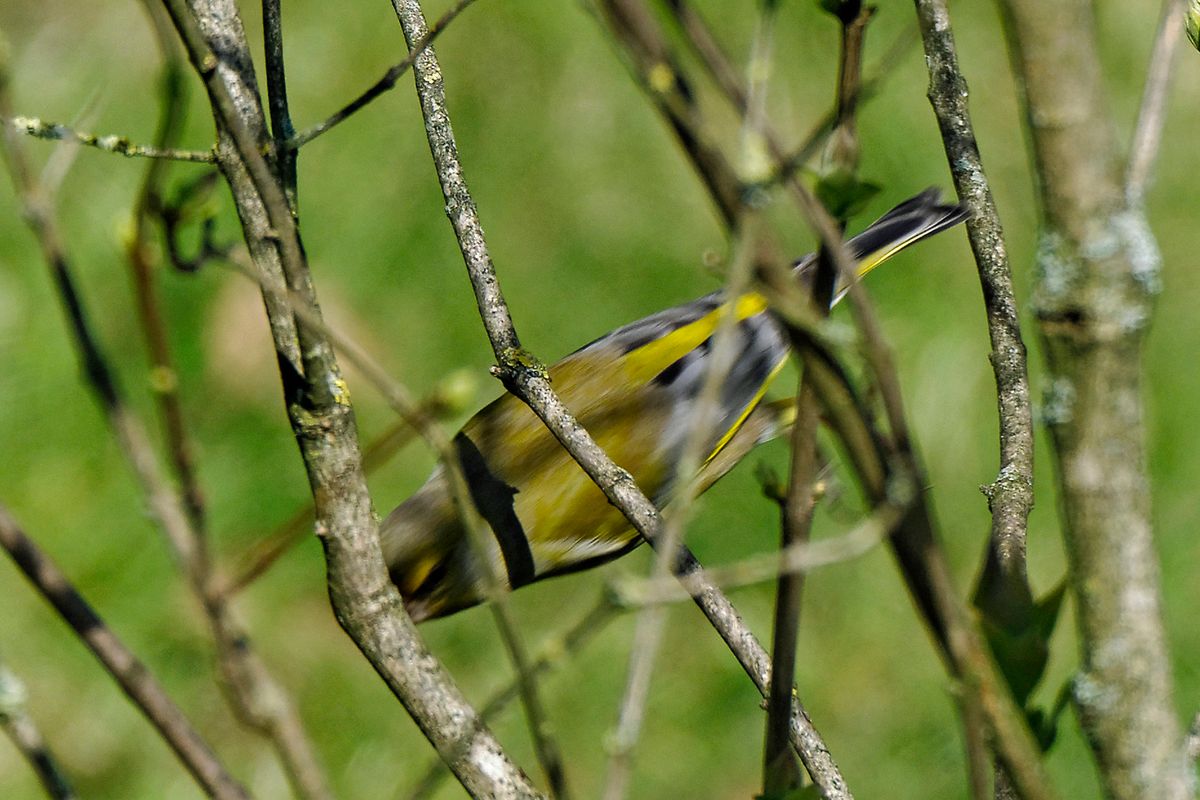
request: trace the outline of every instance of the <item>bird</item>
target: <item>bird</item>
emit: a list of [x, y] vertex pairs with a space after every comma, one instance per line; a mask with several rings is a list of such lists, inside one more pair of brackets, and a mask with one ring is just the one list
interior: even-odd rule
[[[483, 602], [497, 581], [510, 591], [552, 576], [578, 571], [615, 559], [636, 547], [642, 539], [526, 405], [507, 392], [474, 415], [453, 438], [453, 451], [469, 486], [470, 498], [492, 534], [478, 544], [459, 518], [446, 469], [440, 463], [425, 483], [381, 522], [380, 537], [385, 563], [414, 622], [445, 616]], [[738, 352], [719, 389], [714, 424], [705, 432], [704, 459], [695, 478], [701, 492], [712, 486], [756, 446], [778, 435], [790, 420], [791, 401], [763, 402], [767, 389], [789, 357], [788, 336], [760, 293], [749, 291], [731, 300], [720, 290], [622, 326], [590, 342], [548, 368], [551, 386], [591, 436], [661, 510], [669, 501], [678, 480], [681, 455], [692, 426], [698, 398], [712, 365], [713, 337], [723, 317], [734, 317], [729, 330]], [[845, 243], [859, 278], [908, 245], [954, 226], [969, 216], [963, 205], [942, 202], [938, 189], [929, 189], [901, 203]], [[818, 264], [816, 253], [794, 261], [794, 276], [810, 285]], [[836, 286], [832, 306], [845, 293], [847, 286]]]

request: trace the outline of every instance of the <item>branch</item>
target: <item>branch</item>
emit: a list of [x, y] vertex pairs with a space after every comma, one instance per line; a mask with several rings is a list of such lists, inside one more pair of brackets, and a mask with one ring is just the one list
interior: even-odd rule
[[0, 659], [0, 725], [23, 757], [28, 763], [48, 796], [54, 800], [73, 800], [77, 797], [53, 753], [49, 749], [36, 724], [26, 711], [27, 692], [24, 683]]
[[[865, 493], [872, 504], [882, 503], [895, 492], [915, 491], [921, 473], [909, 441], [900, 392], [890, 354], [862, 288], [850, 275], [852, 266], [832, 220], [806, 188], [794, 180], [788, 184], [804, 216], [832, 256], [842, 277], [847, 281], [856, 322], [866, 341], [868, 361], [880, 387], [891, 430], [890, 442], [876, 430], [845, 379], [844, 373], [814, 336], [808, 301], [791, 278], [791, 271], [768, 243], [761, 251], [763, 285], [775, 313], [786, 323], [807, 370], [821, 380], [814, 384], [837, 433], [850, 452]], [[988, 653], [965, 605], [956, 593], [945, 554], [935, 538], [930, 510], [922, 497], [891, 539], [904, 577], [923, 617], [935, 634], [951, 672], [977, 695], [1005, 763], [1019, 769], [1028, 798], [1050, 796], [1036, 744]], [[604, 7], [625, 45], [631, 50], [643, 85], [682, 143], [725, 218], [736, 218], [728, 198], [739, 196], [737, 179], [719, 153], [691, 146], [699, 140], [698, 116], [688, 100], [692, 95], [669, 54], [653, 19], [633, 0], [606, 0]], [[773, 159], [786, 157], [778, 140], [767, 131], [765, 138]], [[647, 79], [651, 68], [660, 77], [656, 84]]]
[[[151, 240], [151, 223], [164, 207], [163, 192], [170, 162], [152, 161], [146, 170], [133, 212], [133, 230], [126, 244], [126, 257], [132, 276], [137, 312], [149, 363], [149, 370], [171, 465], [180, 486], [193, 535], [200, 539], [205, 529], [205, 512], [203, 496], [195, 470], [193, 447], [187, 432], [179, 387], [178, 375], [171, 352], [162, 305], [155, 285], [154, 256]], [[184, 66], [178, 55], [168, 21], [154, 0], [144, 0], [146, 11], [154, 28], [164, 62], [160, 83], [160, 115], [155, 140], [155, 147], [169, 148], [176, 142], [184, 127], [187, 101]]]
[[1146, 79], [1142, 100], [1130, 147], [1125, 179], [1125, 194], [1127, 203], [1134, 208], [1141, 205], [1160, 147], [1162, 131], [1166, 121], [1166, 105], [1172, 77], [1174, 73], [1175, 54], [1180, 40], [1183, 26], [1179, 25], [1179, 16], [1185, 11], [1185, 0], [1164, 0]]
[[400, 61], [388, 70], [378, 81], [341, 109], [324, 120], [291, 137], [286, 144], [289, 149], [296, 150], [328, 131], [381, 95], [393, 88], [398, 80], [412, 65], [418, 56], [435, 41], [451, 22], [475, 0], [458, 0], [442, 16], [431, 25], [421, 40], [411, 47], [408, 54]]
[[[299, 508], [269, 534], [261, 537], [240, 556], [233, 560], [239, 565], [219, 589], [220, 594], [231, 596], [240, 592], [267, 572], [284, 553], [312, 532], [314, 512], [310, 501]], [[461, 371], [450, 375], [436, 386], [431, 393], [417, 403], [413, 411], [417, 415], [439, 421], [464, 411], [473, 389], [473, 378], [465, 372]], [[362, 457], [364, 472], [369, 475], [410, 442], [414, 436], [420, 435], [420, 430], [404, 419], [400, 419], [370, 442], [364, 450]]]
[[1159, 279], [1159, 254], [1141, 209], [1130, 207], [1123, 191], [1114, 123], [1107, 106], [1090, 1], [1003, 0], [1001, 5], [1020, 83], [1039, 182], [1043, 219], [1035, 309], [1045, 346], [1051, 394], [1046, 410], [1058, 464], [1064, 530], [1079, 623], [1083, 664], [1075, 685], [1075, 701], [1099, 767], [1105, 792], [1115, 800], [1149, 797], [1177, 800], [1191, 796], [1191, 778], [1182, 758], [1183, 737], [1172, 700], [1172, 677], [1161, 610], [1159, 568], [1154, 548], [1149, 480], [1146, 470], [1141, 348]]
[[[615, 598], [603, 592], [597, 603], [563, 633], [543, 643], [540, 649], [540, 654], [529, 666], [529, 674], [539, 676], [555, 668], [560, 667], [571, 657], [578, 653], [593, 637], [602, 631], [621, 609]], [[480, 718], [488, 722], [493, 719], [514, 700], [520, 696], [519, 677], [493, 694], [480, 710]], [[447, 773], [442, 762], [434, 762], [426, 771], [409, 796], [409, 800], [422, 800], [433, 795]]]
[[[663, 515], [662, 533], [655, 545], [656, 554], [651, 569], [652, 579], [669, 580], [674, 565], [671, 555], [680, 548], [697, 499], [704, 489], [699, 472], [709, 454], [707, 450], [721, 411], [721, 392], [737, 362], [739, 336], [734, 316], [728, 305], [714, 328], [707, 370], [687, 419], [681, 422], [686, 431], [676, 464], [676, 487], [663, 505], [671, 510]], [[646, 607], [639, 613], [629, 660], [628, 677], [616, 727], [609, 741], [609, 764], [604, 797], [617, 800], [626, 794], [632, 773], [632, 758], [640, 734], [654, 666], [666, 621], [666, 609]], [[722, 291], [726, 297], [741, 297], [749, 290], [752, 278], [751, 255], [759, 224], [755, 214], [745, 214], [739, 227], [741, 231]]]
[[[527, 404], [611, 501], [622, 510], [638, 532], [653, 544], [662, 528], [657, 509], [637, 487], [629, 474], [614, 464], [567, 410], [548, 384], [544, 369], [520, 346], [488, 252], [476, 209], [465, 183], [445, 104], [440, 68], [431, 50], [427, 50], [414, 63], [414, 77], [426, 122], [426, 129], [449, 217], [464, 258], [487, 334], [498, 362], [497, 373], [508, 390]], [[762, 692], [769, 683], [769, 663], [763, 650], [724, 596], [713, 587], [708, 587], [695, 598]], [[829, 797], [845, 797], [844, 783], [821, 740], [799, 708], [793, 716], [793, 740], [815, 779]], [[425, 31], [424, 15], [415, 0], [393, 0], [411, 48]], [[675, 570], [684, 574], [698, 571], [698, 563], [682, 548]]]
[[[304, 798], [322, 798], [330, 796], [325, 781], [293, 703], [252, 648], [248, 636], [232, 616], [226, 604], [212, 592], [212, 568], [203, 534], [203, 510], [192, 472], [177, 396], [172, 392], [160, 393], [160, 403], [175, 464], [191, 500], [185, 512], [183, 501], [167, 479], [144, 428], [132, 412], [90, 328], [47, 201], [30, 179], [27, 167], [17, 167], [29, 207], [36, 210], [30, 216], [67, 311], [71, 330], [89, 379], [122, 454], [131, 467], [157, 523], [164, 534], [193, 594], [200, 600], [216, 644], [219, 665], [226, 680], [233, 710], [243, 721], [268, 736], [283, 760], [286, 771]], [[138, 297], [139, 314], [152, 356], [152, 372], [174, 378], [160, 311], [152, 288], [144, 223], [163, 179], [161, 161], [150, 168], [138, 201], [136, 230], [128, 249]], [[168, 138], [179, 126], [178, 70], [168, 68], [159, 138]], [[149, 5], [152, 21], [161, 35], [166, 24]], [[19, 153], [13, 152], [14, 165], [20, 162]], [[169, 40], [164, 47], [171, 60]]]
[[57, 567], [23, 532], [4, 506], [0, 506], [0, 544], [35, 587], [93, 652], [127, 695], [158, 731], [202, 788], [213, 797], [246, 800], [246, 792], [228, 773], [212, 751], [157, 682], [147, 667], [134, 656], [107, 626]]
[[[386, 572], [379, 543], [378, 526], [364, 479], [353, 411], [328, 338], [317, 325], [295, 319], [289, 299], [263, 292], [282, 375], [289, 416], [300, 447], [316, 505], [317, 531], [325, 548], [330, 596], [336, 617], [470, 793], [500, 797], [534, 797], [538, 795], [423, 644]], [[284, 285], [317, 322], [319, 318], [311, 278], [287, 200], [263, 154], [267, 136], [249, 53], [236, 8], [227, 0], [167, 0], [172, 19], [208, 92], [220, 134], [217, 150], [219, 163], [231, 187], [256, 270], [267, 281]]]
[[[975, 595], [975, 603], [994, 623], [1026, 624], [1034, 603], [1027, 577], [1026, 556], [1028, 517], [1034, 501], [1032, 408], [1026, 356], [1003, 231], [979, 151], [968, 109], [966, 82], [960, 70], [945, 0], [917, 0], [916, 5], [930, 78], [927, 94], [939, 124], [948, 163], [960, 200], [971, 212], [965, 224], [980, 278], [992, 350], [990, 359], [996, 384], [999, 419], [1000, 468], [997, 479], [983, 488], [993, 517], [986, 559]], [[981, 785], [976, 759], [972, 757], [973, 787]], [[997, 785], [1009, 785], [1008, 774], [997, 774]], [[975, 740], [970, 728], [966, 733], [969, 745]], [[978, 754], [979, 747], [970, 745], [969, 752]]]
[[65, 141], [129, 157], [141, 157], [195, 163], [215, 164], [216, 158], [212, 151], [196, 151], [137, 144], [122, 136], [112, 135], [100, 135], [76, 131], [67, 126], [31, 117], [6, 115], [0, 117], [0, 125], [18, 133], [37, 138], [54, 141]]
[[[778, 577], [772, 643], [772, 673], [780, 679], [774, 681], [768, 698], [763, 767], [763, 795], [768, 797], [784, 795], [799, 786], [799, 776], [787, 747], [787, 722], [792, 702], [804, 572], [784, 572]], [[796, 402], [796, 418], [792, 430], [789, 486], [782, 501], [781, 552], [809, 541], [817, 501], [816, 484], [821, 465], [817, 448], [817, 434], [820, 422], [820, 401], [807, 370], [801, 373]], [[856, 179], [859, 153], [855, 111], [861, 83], [862, 53], [866, 27], [875, 9], [857, 2], [843, 2], [834, 13], [841, 25], [838, 77], [835, 87], [836, 123], [830, 139], [830, 169]], [[812, 289], [813, 304], [825, 316], [832, 304], [838, 268], [829, 249], [823, 245], [818, 255]], [[768, 136], [762, 96], [746, 105], [745, 126], [754, 130], [759, 142]], [[845, 231], [845, 217], [837, 220], [839, 240]], [[752, 55], [751, 65], [760, 60]], [[760, 63], [752, 71], [764, 69]]]
[[928, 96], [939, 124], [948, 162], [961, 202], [970, 210], [966, 228], [980, 276], [992, 350], [990, 357], [997, 389], [1000, 439], [1000, 469], [997, 479], [985, 489], [992, 515], [990, 550], [1003, 582], [1010, 591], [1023, 594], [1027, 604], [1030, 594], [1026, 576], [1027, 519], [1033, 504], [1033, 427], [1027, 362], [1003, 231], [978, 148], [968, 109], [966, 83], [960, 71], [945, 0], [916, 0], [930, 78]]
[[859, 558], [887, 540], [913, 505], [912, 497], [906, 500], [889, 501], [874, 508], [869, 516], [841, 535], [812, 541], [798, 541], [781, 550], [755, 555], [740, 561], [705, 570], [694, 575], [666, 580], [659, 578], [622, 579], [613, 582], [612, 589], [622, 608], [689, 600], [708, 584], [725, 589], [740, 588], [771, 580], [785, 574], [802, 573]]

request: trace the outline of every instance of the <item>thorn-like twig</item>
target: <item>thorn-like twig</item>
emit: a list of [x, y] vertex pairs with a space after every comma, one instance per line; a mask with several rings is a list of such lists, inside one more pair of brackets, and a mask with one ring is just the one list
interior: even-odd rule
[[140, 157], [169, 160], [191, 163], [215, 164], [216, 158], [212, 151], [197, 151], [137, 144], [122, 136], [114, 135], [100, 135], [77, 131], [65, 125], [25, 116], [0, 116], [0, 125], [16, 132], [36, 138], [53, 141], [64, 141], [130, 157]]

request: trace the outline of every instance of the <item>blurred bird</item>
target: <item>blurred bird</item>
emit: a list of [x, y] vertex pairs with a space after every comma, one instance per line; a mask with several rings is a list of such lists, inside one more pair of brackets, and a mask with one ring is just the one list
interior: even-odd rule
[[[493, 532], [485, 546], [490, 572], [456, 513], [446, 472], [440, 464], [424, 485], [386, 518], [381, 527], [382, 550], [391, 575], [415, 622], [446, 615], [483, 601], [493, 574], [513, 589], [547, 577], [585, 569], [627, 553], [642, 539], [525, 404], [507, 392], [474, 416], [455, 437], [454, 446], [476, 507]], [[548, 368], [556, 393], [614, 462], [630, 472], [646, 495], [661, 509], [671, 497], [685, 440], [690, 434], [698, 398], [712, 364], [712, 341], [722, 317], [732, 312], [737, 355], [720, 388], [716, 421], [703, 445], [706, 457], [697, 476], [703, 492], [758, 444], [776, 436], [790, 421], [791, 401], [762, 403], [764, 393], [787, 359], [789, 342], [761, 295], [749, 292], [729, 303], [720, 291], [691, 302], [662, 311], [606, 334]], [[961, 206], [941, 204], [937, 189], [930, 189], [895, 207], [846, 243], [860, 277], [908, 245], [960, 223], [968, 214]], [[811, 284], [817, 258], [811, 253], [794, 264], [798, 279]], [[835, 304], [846, 288], [836, 288]]]

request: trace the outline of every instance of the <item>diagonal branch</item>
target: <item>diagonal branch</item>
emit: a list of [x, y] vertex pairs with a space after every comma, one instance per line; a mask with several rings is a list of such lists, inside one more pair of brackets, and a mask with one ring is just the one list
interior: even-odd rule
[[0, 505], [0, 544], [35, 587], [76, 632], [139, 709], [155, 727], [203, 789], [212, 797], [245, 800], [247, 796], [243, 788], [228, 774], [211, 749], [157, 682], [149, 670], [113, 633], [57, 567], [24, 533], [5, 508]]
[[296, 150], [333, 128], [386, 92], [391, 90], [420, 54], [431, 45], [456, 17], [476, 0], [457, 0], [444, 14], [429, 27], [425, 35], [411, 47], [407, 55], [393, 66], [374, 84], [345, 106], [319, 123], [291, 136], [286, 145], [289, 149]]
[[26, 709], [27, 691], [24, 684], [0, 658], [0, 725], [23, 758], [27, 761], [47, 795], [54, 800], [73, 800], [77, 797], [58, 761], [44, 740], [39, 729]]
[[[629, 474], [613, 463], [564, 406], [548, 384], [544, 369], [520, 346], [489, 255], [475, 206], [465, 183], [445, 105], [440, 68], [431, 50], [425, 51], [414, 64], [414, 76], [425, 117], [430, 147], [446, 201], [446, 208], [464, 258], [487, 334], [498, 362], [496, 372], [510, 392], [525, 401], [581, 467], [646, 540], [654, 544], [661, 530], [661, 520], [656, 508], [638, 488]], [[725, 597], [714, 587], [708, 584], [694, 593], [695, 600], [762, 692], [770, 683], [769, 658]], [[792, 717], [792, 739], [818, 785], [829, 797], [846, 797], [845, 785], [823, 742], [799, 707]], [[393, 0], [410, 48], [425, 32], [424, 14], [415, 0]], [[698, 573], [700, 564], [682, 547], [676, 563], [677, 575]], [[738, 207], [735, 195], [727, 209], [732, 212]]]
[[[850, 453], [865, 494], [873, 505], [886, 501], [893, 492], [908, 492], [920, 485], [918, 461], [911, 450], [896, 373], [888, 349], [862, 287], [852, 280], [850, 263], [833, 221], [804, 186], [793, 180], [788, 184], [794, 198], [847, 281], [855, 320], [866, 341], [868, 362], [880, 388], [891, 431], [890, 441], [878, 431], [844, 379], [844, 372], [816, 343], [806, 298], [795, 297], [798, 291], [787, 265], [766, 244], [761, 251], [763, 284], [776, 314], [787, 324], [807, 370], [820, 380], [814, 382], [835, 430]], [[937, 640], [950, 671], [977, 695], [1004, 762], [1019, 772], [1027, 798], [1051, 796], [1038, 751], [1021, 712], [1010, 695], [951, 579], [948, 561], [935, 536], [931, 510], [922, 495], [891, 541], [905, 581]], [[637, 0], [605, 0], [604, 9], [616, 15], [638, 10], [640, 24], [624, 24], [619, 30], [624, 45], [632, 51], [648, 94], [675, 131], [722, 214], [729, 219], [728, 198], [739, 196], [738, 181], [719, 154], [690, 146], [700, 138], [697, 111], [687, 102], [692, 93], [681, 91], [687, 85], [675, 62], [666, 58], [663, 37]], [[773, 159], [786, 158], [778, 140], [768, 132], [765, 138]], [[656, 85], [647, 78], [651, 68], [659, 77]]]

